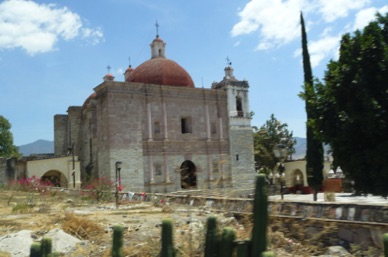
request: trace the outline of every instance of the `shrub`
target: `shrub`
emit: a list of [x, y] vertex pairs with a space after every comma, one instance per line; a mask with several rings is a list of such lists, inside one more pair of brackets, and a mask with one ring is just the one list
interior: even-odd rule
[[18, 180], [12, 180], [8, 182], [7, 188], [11, 190], [21, 191], [28, 192], [38, 192], [42, 194], [49, 192], [48, 188], [54, 185], [49, 181], [45, 181], [40, 179], [35, 176], [33, 176], [29, 178], [22, 178]]
[[99, 202], [102, 201], [109, 201], [113, 199], [112, 191], [114, 188], [115, 182], [107, 178], [100, 178], [100, 179], [89, 182], [91, 183], [85, 186], [82, 188], [87, 190], [83, 192], [83, 196], [88, 198], [91, 200]]

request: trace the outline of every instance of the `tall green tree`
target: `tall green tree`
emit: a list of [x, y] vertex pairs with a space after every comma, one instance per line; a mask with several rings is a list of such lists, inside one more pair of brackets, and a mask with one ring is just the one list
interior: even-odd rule
[[14, 157], [19, 157], [21, 156], [16, 146], [14, 146], [13, 141], [13, 136], [10, 130], [11, 129], [11, 125], [8, 120], [1, 115], [0, 116], [0, 157], [7, 157], [5, 158]]
[[280, 161], [280, 158], [275, 156], [274, 151], [275, 148], [280, 147], [284, 148], [286, 150], [286, 154], [285, 158], [295, 152], [294, 146], [296, 142], [293, 137], [293, 133], [288, 130], [288, 126], [286, 123], [282, 123], [275, 118], [274, 114], [271, 114], [270, 119], [263, 125], [259, 129], [256, 127], [253, 128], [254, 132], [253, 136], [254, 140], [255, 161], [257, 168], [271, 170]]
[[308, 47], [307, 37], [305, 29], [303, 14], [301, 12], [300, 16], [302, 40], [303, 70], [304, 68], [304, 91], [301, 95], [305, 102], [305, 107], [307, 115], [306, 132], [307, 147], [306, 152], [306, 167], [308, 182], [314, 191], [313, 197], [315, 202], [317, 199], [317, 194], [323, 182], [323, 146], [322, 141], [315, 135], [311, 122], [316, 119], [317, 113], [314, 108], [314, 103], [316, 100], [316, 91], [314, 87], [313, 73], [312, 72]]
[[370, 23], [361, 31], [358, 30], [351, 34], [346, 34], [342, 37], [338, 61], [332, 61], [328, 64], [323, 83], [317, 85], [318, 98], [314, 104], [318, 114], [313, 123], [315, 132], [319, 134], [324, 141], [330, 144], [336, 164], [341, 166], [346, 175], [355, 181], [355, 190], [360, 193], [371, 193], [384, 196], [388, 196], [388, 188], [386, 184], [388, 180], [388, 55], [388, 12], [384, 16], [377, 13], [377, 20]]

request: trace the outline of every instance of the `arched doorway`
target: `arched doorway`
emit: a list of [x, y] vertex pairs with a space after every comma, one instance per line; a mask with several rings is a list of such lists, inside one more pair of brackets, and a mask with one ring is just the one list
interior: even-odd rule
[[188, 160], [184, 161], [180, 167], [181, 179], [181, 188], [184, 189], [197, 188], [197, 183], [196, 168], [193, 162], [192, 162]]
[[293, 182], [294, 186], [303, 186], [304, 184], [304, 179], [303, 172], [301, 170], [297, 169], [295, 171], [294, 169], [293, 176]]
[[42, 181], [46, 181], [50, 182], [53, 186], [58, 187], [66, 187], [68, 182], [67, 181], [66, 177], [60, 172], [55, 170], [51, 170], [47, 172], [43, 174], [43, 175], [41, 178]]

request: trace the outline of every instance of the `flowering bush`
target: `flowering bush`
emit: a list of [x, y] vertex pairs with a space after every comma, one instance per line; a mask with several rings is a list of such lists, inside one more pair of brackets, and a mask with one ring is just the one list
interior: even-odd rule
[[98, 202], [103, 201], [109, 201], [113, 198], [112, 191], [114, 188], [115, 183], [111, 180], [103, 177], [103, 178], [98, 179], [90, 182], [91, 183], [82, 187], [87, 191], [83, 191], [83, 196], [89, 198]]
[[53, 186], [53, 185], [50, 181], [42, 180], [41, 179], [34, 176], [33, 176], [29, 178], [22, 178], [16, 181], [14, 180], [9, 181], [8, 185], [7, 186], [9, 189], [28, 192], [36, 192], [43, 193], [48, 191], [47, 188]]

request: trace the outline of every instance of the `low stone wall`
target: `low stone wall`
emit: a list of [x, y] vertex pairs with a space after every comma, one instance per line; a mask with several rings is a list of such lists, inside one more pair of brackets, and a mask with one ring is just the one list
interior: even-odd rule
[[[373, 246], [381, 249], [383, 240], [382, 237], [384, 233], [388, 233], [388, 205], [383, 206], [351, 203], [321, 202], [297, 202], [280, 200], [278, 201], [269, 201], [269, 213], [272, 223], [277, 225], [281, 224], [281, 230], [288, 230], [288, 234], [294, 231], [295, 227], [302, 228], [302, 235], [305, 239], [314, 238], [318, 235], [323, 236], [317, 240], [328, 243], [328, 244], [341, 245], [349, 248], [351, 244], [356, 244], [364, 249]], [[173, 203], [212, 208], [221, 212], [233, 212], [237, 214], [251, 213], [253, 206], [253, 199], [230, 198], [199, 196], [180, 195], [156, 194], [147, 198], [155, 197]], [[331, 226], [330, 233], [324, 231]]]
[[[297, 202], [282, 200], [284, 201], [269, 201], [270, 215], [277, 215], [306, 218], [318, 218], [334, 220], [365, 222], [386, 223], [388, 226], [388, 205], [383, 206], [377, 205], [372, 205], [349, 203], [325, 202]], [[233, 198], [212, 197], [204, 196], [177, 195], [161, 194], [155, 194], [155, 196], [164, 198], [170, 202], [173, 202], [183, 204], [189, 204], [197, 206], [203, 206], [212, 207], [223, 211], [240, 212], [248, 212], [252, 209], [253, 199]]]

